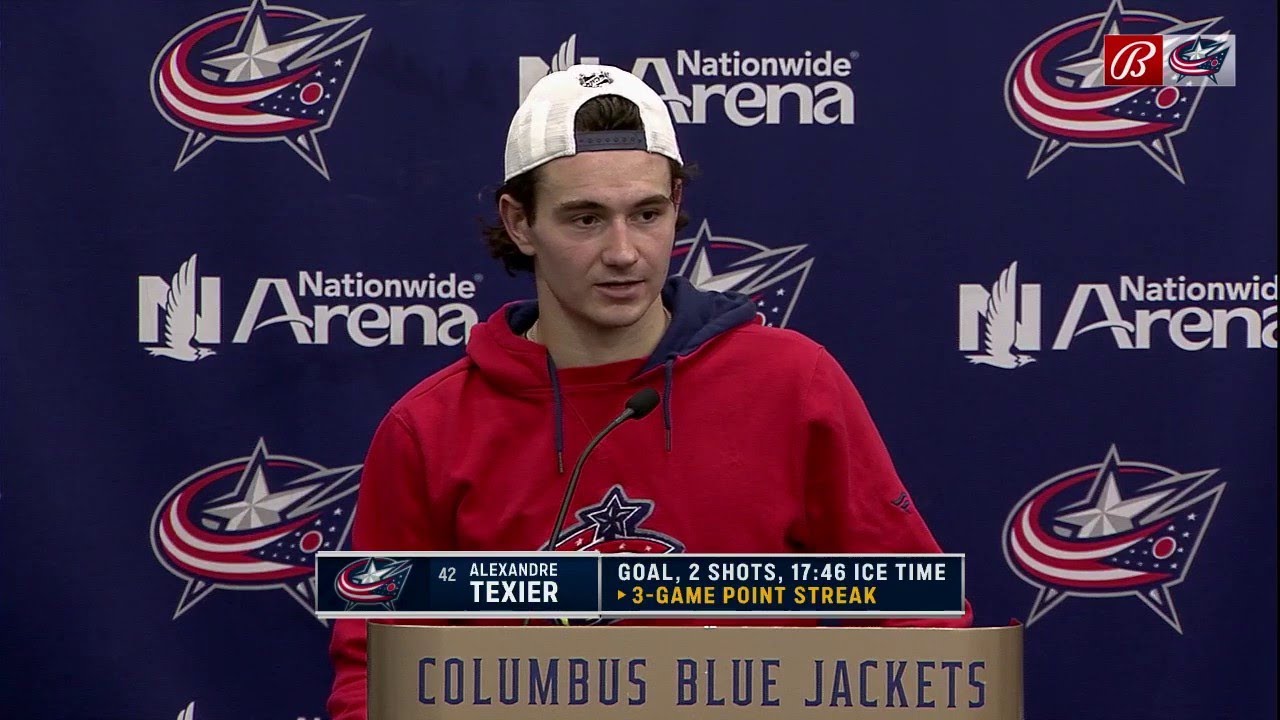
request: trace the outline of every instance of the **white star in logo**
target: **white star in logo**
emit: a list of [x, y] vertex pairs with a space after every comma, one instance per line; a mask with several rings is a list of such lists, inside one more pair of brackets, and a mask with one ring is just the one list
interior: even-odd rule
[[278, 523], [284, 510], [314, 490], [314, 485], [271, 493], [268, 488], [261, 464], [254, 469], [249, 488], [242, 499], [223, 505], [206, 509], [206, 513], [227, 519], [226, 530], [251, 530]]
[[1094, 507], [1058, 516], [1057, 520], [1080, 527], [1078, 538], [1093, 538], [1107, 536], [1131, 530], [1134, 526], [1134, 518], [1167, 496], [1170, 491], [1161, 491], [1129, 499], [1121, 498], [1114, 473], [1108, 473], [1103, 488]]
[[1208, 56], [1211, 52], [1212, 48], [1208, 47], [1202, 38], [1197, 38], [1187, 53], [1188, 60], [1200, 60]]
[[796, 299], [801, 293], [814, 260], [801, 257], [808, 245], [793, 245], [773, 248], [745, 239], [713, 235], [708, 224], [704, 219], [695, 237], [677, 240], [676, 249], [685, 253], [675, 274], [686, 278], [698, 289], [715, 292], [735, 292], [748, 296], [762, 308], [768, 307], [766, 294], [776, 293], [788, 300], [775, 302], [779, 305], [781, 317], [770, 323], [782, 327], [786, 326]]
[[743, 285], [745, 281], [761, 271], [765, 266], [761, 264], [716, 274], [712, 270], [705, 250], [700, 249], [694, 261], [694, 265], [689, 276], [690, 282], [696, 287], [705, 291], [731, 291]]
[[371, 558], [365, 568], [364, 572], [351, 576], [354, 580], [362, 584], [370, 584], [378, 582], [389, 574], [402, 568], [408, 561], [393, 562], [382, 568], [378, 568], [375, 563], [374, 559]]
[[320, 38], [319, 34], [270, 45], [260, 18], [255, 18], [248, 37], [242, 49], [222, 56], [205, 60], [205, 63], [227, 71], [226, 80], [232, 82], [257, 80], [281, 74], [281, 67], [287, 59]]

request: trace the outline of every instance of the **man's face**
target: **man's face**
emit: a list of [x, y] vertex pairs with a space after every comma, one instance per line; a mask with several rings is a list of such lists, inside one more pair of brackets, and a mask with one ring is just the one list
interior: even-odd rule
[[662, 156], [638, 150], [589, 152], [552, 161], [540, 168], [535, 223], [516, 222], [521, 250], [533, 256], [540, 300], [552, 300], [572, 322], [585, 323], [603, 330], [624, 328], [638, 321], [658, 298], [668, 273], [679, 200], [678, 191], [673, 198], [669, 162]]

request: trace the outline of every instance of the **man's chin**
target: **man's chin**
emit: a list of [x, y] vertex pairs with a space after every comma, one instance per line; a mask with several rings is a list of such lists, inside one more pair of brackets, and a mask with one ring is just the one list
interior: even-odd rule
[[598, 327], [603, 330], [609, 331], [622, 330], [635, 326], [642, 317], [643, 313], [628, 313], [627, 316], [622, 316], [617, 313], [603, 313], [591, 317], [592, 322]]
[[593, 324], [603, 330], [621, 330], [632, 327], [642, 320], [645, 314], [645, 309], [638, 304], [616, 305], [609, 307], [597, 308], [587, 316]]

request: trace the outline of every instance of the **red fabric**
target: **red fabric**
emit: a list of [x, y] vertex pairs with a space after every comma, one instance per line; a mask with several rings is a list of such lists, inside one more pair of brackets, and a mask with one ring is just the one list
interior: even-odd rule
[[[941, 552], [915, 507], [906, 513], [891, 503], [905, 491], [859, 394], [839, 364], [819, 345], [795, 332], [746, 324], [724, 332], [675, 362], [671, 396], [672, 448], [666, 452], [662, 407], [640, 420], [624, 423], [599, 445], [585, 465], [565, 529], [577, 524], [576, 510], [598, 503], [611, 486], [620, 485], [628, 498], [654, 503], [638, 529], [677, 540], [687, 552], [818, 553]], [[377, 430], [364, 467], [351, 548], [363, 551], [463, 550], [530, 551], [545, 545], [574, 461], [591, 437], [620, 412], [627, 398], [643, 386], [665, 391], [662, 366], [634, 378], [643, 361], [560, 370], [565, 450], [564, 474], [557, 473], [551, 384], [544, 349], [512, 333], [501, 311], [473, 328], [467, 357], [425, 380], [394, 405]], [[328, 709], [335, 720], [365, 719], [365, 633], [363, 621], [338, 620], [334, 629], [330, 651], [336, 674]], [[968, 627], [972, 611], [959, 620], [898, 620], [858, 624]], [[717, 622], [711, 624], [814, 625], [812, 620]]]

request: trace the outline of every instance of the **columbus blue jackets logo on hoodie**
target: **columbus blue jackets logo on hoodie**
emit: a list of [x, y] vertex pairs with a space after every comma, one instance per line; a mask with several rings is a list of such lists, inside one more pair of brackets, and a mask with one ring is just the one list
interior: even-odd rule
[[1226, 484], [1209, 484], [1217, 469], [1183, 473], [1152, 463], [1121, 460], [1113, 445], [1101, 463], [1075, 468], [1049, 479], [1023, 497], [1010, 514], [1003, 533], [1006, 559], [1014, 571], [1039, 591], [1027, 620], [1028, 627], [1069, 597], [1090, 598], [1137, 597], [1179, 633], [1183, 632], [1169, 589], [1185, 580]]
[[679, 553], [684, 551], [684, 544], [670, 536], [639, 527], [654, 511], [654, 502], [647, 500], [635, 500], [628, 498], [621, 486], [615, 485], [607, 491], [599, 503], [577, 511], [578, 523], [562, 532], [555, 551], [590, 551], [602, 553]]
[[771, 248], [746, 239], [713, 235], [708, 223], [704, 220], [694, 238], [682, 239], [675, 243], [672, 254], [673, 268], [678, 261], [679, 270], [675, 274], [687, 279], [700, 290], [743, 293], [757, 305], [757, 321], [764, 326], [786, 327], [814, 262], [807, 252], [807, 244]]
[[186, 583], [173, 617], [177, 618], [215, 590], [280, 590], [292, 597], [311, 615], [315, 606], [315, 552], [344, 549], [355, 507], [361, 464], [330, 469], [298, 457], [272, 454], [260, 438], [251, 454], [202, 468], [181, 481], [158, 504], [151, 523], [152, 548], [161, 563]]
[[[603, 553], [631, 553], [662, 554], [685, 552], [685, 545], [671, 536], [640, 527], [654, 510], [654, 501], [629, 498], [620, 485], [613, 485], [598, 503], [580, 509], [576, 514], [579, 523], [563, 531], [554, 551], [589, 551]], [[614, 619], [564, 620], [566, 625], [604, 625], [616, 623]], [[545, 543], [541, 550], [548, 549]]]
[[1009, 114], [1021, 128], [1041, 141], [1026, 177], [1031, 178], [1071, 148], [1098, 149], [1138, 147], [1181, 183], [1185, 180], [1171, 139], [1189, 128], [1209, 76], [1191, 73], [1179, 65], [1165, 69], [1169, 84], [1162, 87], [1105, 86], [1103, 60], [1104, 37], [1111, 34], [1201, 35], [1222, 19], [1217, 17], [1185, 22], [1171, 16], [1150, 11], [1126, 10], [1120, 0], [1113, 0], [1106, 11], [1072, 19], [1049, 30], [1026, 46], [1010, 66], [1005, 83], [1005, 100]]
[[202, 18], [174, 36], [158, 54], [151, 72], [151, 88], [154, 105], [168, 121], [187, 133], [174, 169], [178, 170], [215, 142], [284, 142], [326, 179], [330, 177], [316, 135], [332, 127], [371, 30], [352, 32], [364, 15], [328, 19], [306, 10], [254, 0], [249, 5]]

